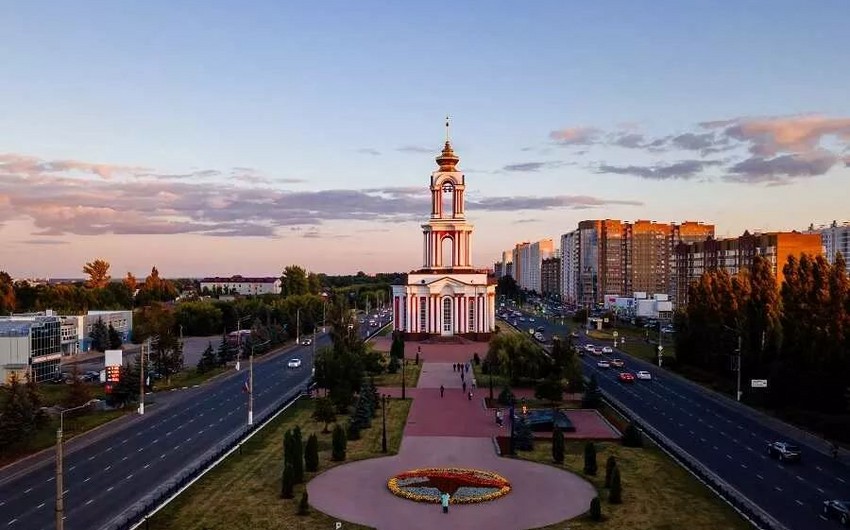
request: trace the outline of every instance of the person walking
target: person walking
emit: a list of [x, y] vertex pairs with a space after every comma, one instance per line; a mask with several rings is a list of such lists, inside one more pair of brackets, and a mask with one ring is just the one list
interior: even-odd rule
[[464, 381], [465, 379], [464, 373], [461, 368], [461, 380]]
[[468, 400], [471, 401], [473, 396], [473, 394], [471, 390], [468, 394]]
[[465, 394], [466, 390], [466, 384], [465, 380], [462, 384], [463, 391]]
[[444, 395], [444, 390], [445, 390], [443, 385], [441, 385], [440, 388], [440, 393], [441, 399]]
[[442, 510], [444, 514], [448, 514], [449, 501], [450, 497], [448, 493], [443, 492], [441, 495], [441, 500]]
[[477, 385], [476, 380], [474, 377], [472, 378], [471, 387], [472, 391], [474, 391], [475, 390]]

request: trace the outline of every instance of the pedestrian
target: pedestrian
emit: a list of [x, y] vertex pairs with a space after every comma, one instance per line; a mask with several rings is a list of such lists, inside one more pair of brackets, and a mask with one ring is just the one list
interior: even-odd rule
[[471, 401], [473, 396], [473, 394], [471, 390], [468, 394], [468, 400]]
[[466, 370], [467, 374], [469, 372], [471, 367], [471, 363], [467, 362], [466, 365]]
[[497, 409], [496, 412], [496, 422], [499, 427], [503, 427], [503, 420], [504, 422], [503, 414], [501, 409]]
[[454, 363], [453, 366], [453, 371], [456, 372], [457, 372], [457, 367], [458, 369], [457, 363]]
[[449, 502], [449, 498], [450, 498], [448, 493], [443, 492], [441, 495], [441, 500], [442, 510], [444, 514], [448, 513]]
[[463, 391], [465, 394], [466, 390], [466, 384], [465, 380], [462, 384]]
[[440, 387], [440, 391], [441, 399], [444, 395], [444, 390], [445, 390], [443, 385], [441, 385]]
[[476, 389], [477, 383], [475, 377], [473, 377], [472, 380], [471, 385], [471, 389], [474, 391]]
[[465, 372], [461, 371], [461, 380], [464, 381], [465, 379], [464, 373]]

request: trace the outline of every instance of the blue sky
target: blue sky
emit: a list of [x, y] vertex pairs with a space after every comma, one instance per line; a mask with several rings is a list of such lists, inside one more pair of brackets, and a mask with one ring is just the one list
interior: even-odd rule
[[[838, 219], [846, 212], [844, 193], [850, 157], [850, 60], [844, 46], [850, 3], [840, 0], [817, 2], [181, 2], [10, 2], [0, 7], [0, 109], [0, 241], [5, 249], [0, 266], [16, 275], [78, 275], [83, 263], [99, 256], [113, 263], [113, 275], [149, 270], [155, 263], [164, 275], [276, 274], [289, 262], [328, 272], [407, 270], [420, 265], [420, 222], [427, 214], [427, 181], [443, 136], [443, 116], [453, 116], [452, 138], [469, 182], [469, 215], [476, 224], [474, 261], [485, 266], [516, 241], [559, 236], [587, 218], [701, 220], [715, 224], [719, 235], [734, 235], [746, 229], [787, 230]], [[512, 210], [494, 206], [512, 198]]]

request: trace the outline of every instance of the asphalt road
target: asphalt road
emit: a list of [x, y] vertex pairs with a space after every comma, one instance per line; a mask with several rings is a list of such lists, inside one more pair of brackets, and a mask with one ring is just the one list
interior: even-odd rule
[[[790, 529], [797, 530], [840, 528], [838, 522], [825, 520], [821, 515], [822, 501], [829, 499], [850, 499], [850, 469], [845, 462], [836, 462], [826, 453], [828, 446], [826, 442], [817, 447], [791, 427], [780, 429], [764, 421], [748, 407], [722, 397], [713, 392], [616, 349], [614, 354], [599, 356], [585, 354], [581, 357], [586, 375], [596, 373], [601, 388], [614, 397], [744, 495]], [[767, 456], [767, 443], [776, 440], [789, 441], [801, 446], [803, 454], [802, 463], [783, 464]], [[522, 330], [543, 325], [545, 337], [550, 338], [554, 335], [566, 336], [567, 328], [538, 318], [529, 323], [530, 314], [525, 313], [526, 321], [517, 323]], [[639, 380], [632, 383], [620, 383], [616, 377], [621, 370], [631, 371], [646, 370], [652, 374], [652, 381]], [[625, 368], [598, 368], [596, 364], [600, 358], [611, 359], [616, 357], [626, 361]], [[610, 342], [593, 340], [580, 333], [577, 345], [594, 344], [600, 346], [613, 346]]]
[[[247, 395], [242, 391], [248, 375], [247, 364], [243, 363], [242, 373], [187, 390], [169, 393], [163, 401], [168, 405], [148, 407], [145, 415], [121, 429], [76, 450], [69, 448], [65, 457], [65, 528], [69, 530], [89, 530], [106, 528], [133, 505], [161, 484], [177, 476], [198, 457], [247, 425]], [[13, 469], [0, 472], [0, 528], [33, 530], [55, 528], [55, 467], [52, 455], [45, 455], [30, 468], [20, 471]], [[305, 386], [311, 372], [313, 346], [300, 346], [254, 365], [254, 414], [256, 422], [280, 397]], [[302, 358], [302, 368], [288, 370], [286, 362], [293, 357]], [[316, 347], [329, 344], [330, 340], [326, 335], [317, 338]], [[363, 335], [375, 330], [362, 328]]]

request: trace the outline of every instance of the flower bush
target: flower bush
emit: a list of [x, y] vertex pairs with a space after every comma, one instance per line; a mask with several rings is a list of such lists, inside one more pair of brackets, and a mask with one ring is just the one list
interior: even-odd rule
[[485, 502], [504, 496], [511, 491], [511, 486], [509, 481], [496, 473], [474, 469], [462, 468], [421, 468], [401, 473], [389, 479], [387, 483], [388, 489], [397, 496], [418, 502], [439, 503], [441, 493], [449, 493], [451, 504], [467, 504]]

